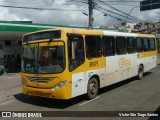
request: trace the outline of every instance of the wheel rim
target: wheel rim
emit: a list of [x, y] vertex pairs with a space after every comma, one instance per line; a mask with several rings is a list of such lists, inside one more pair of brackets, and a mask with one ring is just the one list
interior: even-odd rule
[[92, 82], [89, 87], [89, 92], [91, 95], [95, 95], [97, 90], [96, 89], [96, 84], [93, 82]]

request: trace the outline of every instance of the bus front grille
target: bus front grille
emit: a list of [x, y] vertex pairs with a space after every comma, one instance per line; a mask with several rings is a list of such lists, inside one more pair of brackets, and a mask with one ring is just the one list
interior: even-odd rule
[[44, 78], [34, 77], [30, 77], [26, 76], [28, 77], [24, 77], [31, 82], [38, 82], [43, 83], [47, 83], [53, 80], [55, 78], [48, 77], [50, 78]]

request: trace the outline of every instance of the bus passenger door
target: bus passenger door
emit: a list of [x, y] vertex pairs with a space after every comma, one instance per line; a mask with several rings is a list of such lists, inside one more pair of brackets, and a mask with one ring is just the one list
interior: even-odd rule
[[85, 73], [83, 72], [79, 72], [81, 73], [76, 73], [72, 74], [72, 97], [75, 97], [81, 95], [85, 93], [85, 84], [86, 82], [85, 79], [86, 81], [85, 77]]
[[70, 73], [71, 71], [72, 78], [71, 76], [72, 80], [72, 97], [74, 97], [84, 94], [85, 90], [85, 85], [86, 81], [85, 81], [86, 76], [85, 72], [83, 72], [84, 70], [83, 65], [85, 60], [84, 51], [84, 44], [83, 37], [80, 35], [73, 35], [73, 34], [68, 36], [68, 52], [69, 68]]

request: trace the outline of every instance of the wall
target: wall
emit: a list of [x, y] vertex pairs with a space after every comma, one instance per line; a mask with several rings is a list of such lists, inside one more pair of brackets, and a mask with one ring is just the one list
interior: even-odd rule
[[8, 45], [6, 43], [6, 40], [5, 40], [1, 41], [0, 42], [3, 46], [3, 50], [0, 51], [1, 55], [0, 57], [3, 59], [3, 62], [6, 72], [17, 72], [17, 69], [19, 72], [20, 68], [20, 59], [19, 61], [21, 54], [21, 43], [20, 45], [19, 40], [7, 40], [8, 41], [9, 41], [12, 43]]

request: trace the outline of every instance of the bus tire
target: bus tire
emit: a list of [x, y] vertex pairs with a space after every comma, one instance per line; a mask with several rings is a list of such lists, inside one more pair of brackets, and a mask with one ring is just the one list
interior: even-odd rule
[[144, 70], [142, 65], [140, 65], [138, 71], [138, 77], [137, 75], [139, 81], [140, 80], [143, 78]]
[[87, 98], [89, 99], [93, 99], [97, 96], [98, 92], [98, 82], [96, 78], [91, 78], [88, 83], [87, 90]]

